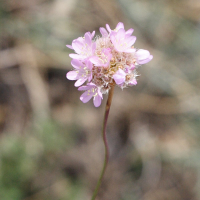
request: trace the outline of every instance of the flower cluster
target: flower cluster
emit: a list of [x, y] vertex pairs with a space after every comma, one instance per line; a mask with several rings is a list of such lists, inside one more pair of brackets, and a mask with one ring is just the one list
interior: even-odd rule
[[[93, 102], [95, 107], [100, 106], [103, 98], [103, 94], [106, 94], [112, 86], [117, 85], [122, 89], [129, 86], [136, 85], [137, 83], [136, 79], [137, 75], [136, 70], [138, 66], [146, 63], [150, 61], [153, 57], [149, 51], [142, 49], [136, 50], [133, 45], [136, 41], [136, 37], [131, 35], [134, 30], [132, 29], [125, 31], [123, 23], [119, 22], [113, 31], [107, 23], [106, 28], [100, 27], [100, 32], [103, 37], [96, 37], [94, 40], [95, 31], [85, 33], [84, 37], [80, 37], [72, 41], [72, 45], [67, 45], [67, 47], [74, 50], [76, 54], [70, 54], [69, 56], [73, 59], [71, 63], [74, 69], [74, 70], [67, 73], [66, 77], [70, 80], [76, 80], [75, 85], [79, 91], [86, 91], [81, 95], [80, 100], [84, 103], [88, 102], [93, 96]], [[85, 86], [81, 86], [86, 82], [87, 83]]]

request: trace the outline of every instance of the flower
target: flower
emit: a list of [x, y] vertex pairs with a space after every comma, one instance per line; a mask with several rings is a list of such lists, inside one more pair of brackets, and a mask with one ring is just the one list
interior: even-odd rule
[[91, 62], [89, 60], [85, 60], [85, 62], [84, 63], [79, 61], [80, 60], [73, 59], [71, 63], [72, 65], [75, 69], [74, 71], [71, 71], [66, 74], [66, 77], [70, 80], [78, 80], [75, 82], [75, 86], [78, 87], [83, 84], [86, 80], [91, 81], [92, 77], [92, 70], [93, 66]]
[[130, 47], [135, 43], [136, 39], [136, 38], [137, 37], [133, 36], [128, 35], [127, 37], [125, 30], [121, 28], [117, 32], [113, 32], [110, 34], [110, 38], [116, 50], [120, 52], [131, 52], [129, 53], [133, 52], [134, 54], [135, 50], [135, 49]]
[[98, 52], [97, 56], [94, 56], [90, 58], [90, 61], [96, 66], [101, 66], [105, 67], [109, 65], [110, 61], [110, 60], [112, 57], [111, 51], [110, 48], [103, 48], [102, 50]]
[[99, 107], [101, 103], [101, 101], [103, 98], [102, 94], [100, 90], [96, 85], [92, 83], [88, 83], [87, 86], [82, 86], [78, 88], [79, 91], [86, 90], [86, 92], [85, 92], [80, 96], [80, 100], [84, 103], [87, 103], [93, 96], [93, 102], [95, 107]]
[[94, 36], [95, 32], [93, 30], [93, 33], [87, 32], [85, 33], [84, 37], [80, 37], [72, 41], [72, 45], [67, 45], [68, 48], [74, 49], [74, 51], [78, 54], [69, 54], [70, 57], [76, 59], [83, 60], [93, 55], [96, 47], [95, 44], [96, 43], [92, 41], [92, 39]]
[[[71, 63], [73, 67], [73, 71], [68, 72], [66, 76], [69, 80], [76, 80], [75, 85], [79, 91], [86, 91], [80, 96], [80, 100], [84, 103], [88, 102], [89, 100], [93, 98], [93, 102], [95, 107], [100, 106], [103, 98], [103, 94], [107, 94], [111, 87], [116, 85], [123, 89], [124, 88], [130, 86], [136, 85], [137, 83], [136, 77], [138, 76], [136, 70], [140, 65], [148, 63], [153, 57], [148, 50], [140, 49], [135, 49], [133, 45], [136, 41], [136, 37], [131, 34], [135, 31], [131, 28], [126, 31], [122, 22], [119, 22], [114, 30], [111, 30], [110, 26], [106, 23], [106, 29], [100, 26], [100, 32], [103, 37], [97, 37], [94, 39], [95, 32], [85, 32], [84, 37], [80, 37], [72, 41], [72, 45], [67, 45], [67, 47], [75, 51], [75, 54], [68, 55], [73, 59]], [[88, 84], [82, 86], [85, 82]]]

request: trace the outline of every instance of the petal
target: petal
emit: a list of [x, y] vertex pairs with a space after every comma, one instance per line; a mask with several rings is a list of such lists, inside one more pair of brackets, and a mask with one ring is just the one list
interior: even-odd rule
[[106, 27], [109, 33], [112, 31], [109, 25], [107, 24], [106, 23]]
[[127, 40], [125, 40], [128, 45], [128, 46], [132, 46], [135, 42], [136, 41], [136, 37], [135, 36], [131, 36], [127, 38], [125, 39]]
[[81, 43], [78, 39], [74, 40], [73, 39], [72, 46], [73, 48], [76, 53], [81, 54], [82, 49], [83, 45], [82, 41]]
[[90, 47], [92, 43], [92, 42], [90, 33], [85, 33], [84, 38], [85, 36], [85, 41]]
[[75, 82], [74, 86], [77, 87], [81, 86], [87, 79], [88, 78], [82, 78], [84, 79], [79, 79]]
[[117, 85], [119, 85], [123, 83], [124, 81], [125, 83], [125, 77], [122, 77], [118, 75], [113, 75], [113, 77]]
[[137, 80], [136, 79], [132, 79], [129, 83], [129, 85], [137, 85]]
[[93, 65], [91, 61], [90, 60], [86, 60], [88, 61], [85, 61], [87, 68], [91, 71], [92, 71]]
[[77, 75], [78, 75], [77, 71], [71, 71], [66, 74], [66, 78], [70, 80], [77, 80]]
[[121, 22], [119, 22], [116, 27], [115, 29], [117, 30], [122, 29], [124, 29], [124, 24]]
[[95, 33], [95, 32], [94, 30], [91, 34], [91, 39], [94, 37]]
[[150, 56], [150, 52], [148, 50], [140, 49], [136, 52], [136, 53], [138, 60], [143, 60], [149, 57]]
[[99, 28], [101, 34], [102, 34], [103, 37], [107, 37], [108, 35], [108, 33], [105, 28], [101, 27], [100, 26], [100, 30]]
[[78, 38], [72, 41], [72, 43], [74, 42], [78, 42], [77, 41], [81, 43], [83, 43], [85, 41], [83, 37], [78, 37]]
[[80, 91], [82, 91], [91, 89], [93, 86], [89, 85], [85, 85], [87, 86], [82, 86], [77, 89]]
[[78, 59], [81, 60], [85, 59], [85, 56], [83, 55], [73, 54], [69, 54], [69, 58], [70, 57], [74, 59]]
[[110, 35], [110, 38], [113, 44], [116, 40], [116, 35], [117, 33], [116, 32], [112, 32]]
[[83, 103], [87, 103], [93, 96], [93, 94], [89, 94], [88, 91], [84, 92], [80, 97], [80, 99]]
[[116, 38], [123, 39], [124, 39], [125, 35], [125, 30], [121, 28], [122, 29], [119, 29], [116, 36], [118, 37]]
[[71, 64], [74, 68], [79, 69], [81, 68], [79, 67], [83, 67], [83, 66], [82, 62], [78, 61], [80, 60], [74, 59], [71, 61]]
[[67, 47], [73, 50], [73, 47], [70, 45], [66, 45]]
[[91, 72], [89, 77], [88, 78], [88, 82], [90, 82], [91, 81], [93, 76], [92, 72]]
[[102, 63], [98, 56], [94, 56], [89, 59], [93, 64], [97, 66], [101, 66], [102, 64]]
[[129, 48], [129, 49], [124, 50], [124, 52], [131, 53], [133, 53], [137, 50], [133, 48]]
[[93, 98], [93, 102], [95, 107], [99, 107], [101, 105], [101, 101], [102, 99], [100, 95], [98, 95]]
[[151, 54], [149, 57], [143, 60], [139, 61], [138, 60], [138, 64], [145, 64], [152, 60], [153, 58], [153, 56]]
[[96, 42], [92, 43], [92, 48], [91, 46], [92, 53], [93, 55], [96, 49], [96, 43], [94, 43]]
[[116, 84], [120, 85], [121, 84], [124, 82], [125, 82], [125, 78], [126, 74], [122, 69], [119, 69], [113, 76], [114, 81], [115, 79]]
[[112, 42], [115, 48], [116, 48], [117, 44], [118, 45], [120, 38], [117, 38], [117, 33], [113, 31], [110, 35], [111, 42]]
[[130, 65], [130, 70], [134, 70], [135, 69], [135, 65], [133, 64]]
[[125, 36], [131, 36], [134, 30], [135, 29], [130, 28], [132, 29], [127, 30], [125, 34], [127, 35]]
[[119, 67], [118, 73], [121, 75], [125, 76], [127, 74], [120, 68]]

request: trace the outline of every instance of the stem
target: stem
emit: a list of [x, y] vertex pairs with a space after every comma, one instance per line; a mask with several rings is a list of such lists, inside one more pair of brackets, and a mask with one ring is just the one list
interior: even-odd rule
[[105, 111], [103, 123], [102, 136], [105, 148], [105, 153], [103, 169], [102, 170], [98, 181], [95, 189], [91, 200], [95, 200], [96, 197], [98, 193], [100, 186], [102, 182], [103, 177], [106, 169], [109, 158], [109, 151], [108, 142], [106, 136], [106, 129], [108, 117], [110, 109], [111, 104], [114, 91], [114, 86], [112, 86], [109, 92], [106, 106]]

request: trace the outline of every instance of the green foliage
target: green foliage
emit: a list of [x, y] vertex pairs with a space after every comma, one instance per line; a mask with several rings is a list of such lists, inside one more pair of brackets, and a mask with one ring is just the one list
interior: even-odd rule
[[[49, 121], [38, 126], [25, 135], [7, 134], [2, 136], [0, 143], [0, 156], [1, 162], [0, 169], [0, 200], [20, 200], [30, 196], [34, 197], [30, 199], [37, 199], [33, 196], [39, 192], [39, 196], [43, 199], [54, 199], [51, 195], [51, 193], [56, 193], [57, 188], [62, 191], [57, 194], [55, 194], [56, 198], [63, 199], [79, 199], [79, 193], [76, 192], [80, 190], [80, 183], [71, 181], [63, 172], [62, 159], [62, 154], [74, 143], [66, 131], [51, 121]], [[46, 188], [52, 188], [52, 192], [45, 192]], [[47, 178], [47, 181], [42, 180]]]

